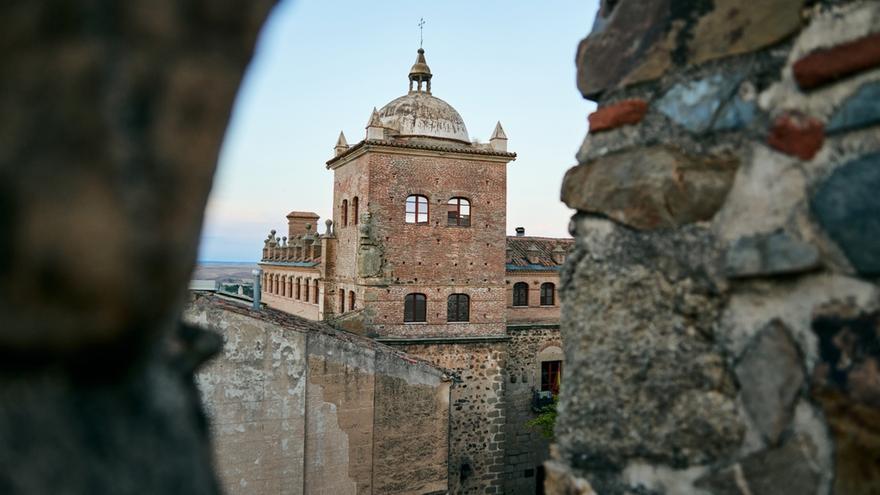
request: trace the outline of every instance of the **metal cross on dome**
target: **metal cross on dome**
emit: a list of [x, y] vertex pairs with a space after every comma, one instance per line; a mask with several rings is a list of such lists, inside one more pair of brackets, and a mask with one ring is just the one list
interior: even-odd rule
[[420, 18], [418, 25], [420, 29], [420, 48], [422, 48], [423, 42], [423, 26], [425, 25], [425, 21], [424, 18]]

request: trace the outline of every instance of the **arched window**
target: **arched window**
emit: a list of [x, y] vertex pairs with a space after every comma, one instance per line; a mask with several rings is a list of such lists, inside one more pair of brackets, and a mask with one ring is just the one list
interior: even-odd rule
[[448, 223], [449, 226], [454, 226], [469, 227], [471, 222], [470, 221], [471, 216], [469, 199], [458, 197], [454, 197], [448, 201], [447, 213]]
[[355, 295], [354, 291], [349, 291], [349, 310], [354, 310], [355, 308]]
[[354, 197], [352, 201], [352, 205], [353, 221], [354, 225], [358, 225], [359, 221], [359, 199], [356, 195], [356, 197]]
[[424, 224], [428, 224], [428, 201], [425, 196], [417, 195], [409, 195], [406, 200], [406, 212], [405, 219], [406, 223]]
[[516, 282], [513, 287], [513, 306], [528, 306], [528, 296], [529, 288], [527, 283], [523, 282]]
[[285, 275], [286, 276], [282, 276], [281, 285], [281, 293], [282, 297], [286, 297], [287, 295], [287, 276]]
[[318, 279], [314, 280], [313, 303], [318, 304], [319, 302], [319, 284]]
[[348, 225], [348, 201], [347, 199], [342, 201], [341, 209], [341, 213], [342, 223], [343, 227]]
[[465, 294], [451, 294], [447, 300], [447, 322], [465, 322], [469, 321], [469, 296]]
[[426, 322], [426, 295], [419, 293], [413, 293], [405, 296], [404, 322]]
[[345, 312], [345, 291], [344, 289], [340, 289], [339, 294], [339, 313], [341, 314]]
[[295, 296], [297, 300], [301, 300], [301, 283], [302, 281], [300, 276], [296, 280], [296, 292]]
[[277, 295], [279, 292], [279, 277], [277, 274], [273, 274], [273, 288], [272, 293]]
[[545, 306], [553, 306], [555, 303], [555, 285], [550, 282], [541, 284], [540, 289], [540, 305]]
[[310, 283], [309, 279], [305, 279], [305, 288], [304, 299], [307, 303], [310, 299]]

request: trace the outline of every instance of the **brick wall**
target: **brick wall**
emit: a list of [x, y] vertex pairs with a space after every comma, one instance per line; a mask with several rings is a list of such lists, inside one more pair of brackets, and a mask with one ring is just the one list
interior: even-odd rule
[[[558, 323], [560, 315], [559, 288], [559, 272], [516, 272], [507, 272], [505, 283], [506, 287], [506, 319], [508, 323]], [[513, 306], [513, 286], [519, 282], [527, 283], [529, 287], [528, 306]], [[542, 283], [552, 283], [554, 287], [554, 305], [541, 305], [540, 290]]]

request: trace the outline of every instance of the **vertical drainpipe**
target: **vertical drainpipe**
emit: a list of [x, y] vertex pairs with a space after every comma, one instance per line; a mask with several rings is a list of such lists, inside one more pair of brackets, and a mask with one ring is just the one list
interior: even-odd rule
[[254, 277], [253, 305], [253, 309], [257, 310], [261, 310], [261, 281], [262, 269], [258, 268], [252, 271]]

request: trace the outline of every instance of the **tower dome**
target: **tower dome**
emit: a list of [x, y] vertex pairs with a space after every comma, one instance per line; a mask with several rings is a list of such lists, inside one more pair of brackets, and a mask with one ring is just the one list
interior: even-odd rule
[[425, 60], [424, 50], [420, 48], [415, 62], [409, 74], [410, 88], [408, 94], [392, 100], [378, 111], [381, 126], [395, 131], [398, 137], [423, 137], [443, 139], [469, 144], [469, 138], [465, 124], [459, 113], [449, 104], [431, 94], [431, 82], [432, 74]]

